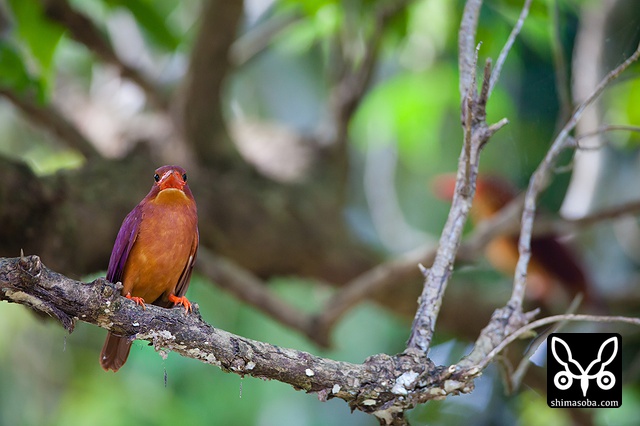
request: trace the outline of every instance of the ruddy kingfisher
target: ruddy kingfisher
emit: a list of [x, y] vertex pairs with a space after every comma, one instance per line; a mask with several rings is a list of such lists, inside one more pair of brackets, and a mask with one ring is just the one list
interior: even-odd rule
[[[181, 304], [188, 313], [191, 309], [191, 304], [184, 295], [187, 290], [195, 261], [199, 242], [196, 203], [187, 182], [187, 175], [184, 169], [178, 166], [167, 165], [156, 169], [154, 176], [154, 183], [149, 193], [125, 218], [117, 235], [110, 259], [106, 279], [114, 283], [121, 282], [123, 286], [121, 294], [144, 308], [146, 303], [168, 308]], [[123, 366], [127, 359], [133, 340], [127, 336], [118, 336], [109, 331], [100, 356], [100, 363], [103, 369], [116, 371]]]

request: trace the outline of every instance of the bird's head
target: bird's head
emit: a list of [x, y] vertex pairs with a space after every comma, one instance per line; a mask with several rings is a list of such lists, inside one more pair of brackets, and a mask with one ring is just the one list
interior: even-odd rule
[[161, 191], [167, 189], [175, 189], [183, 191], [187, 183], [187, 175], [185, 170], [178, 166], [166, 165], [156, 169], [154, 176], [155, 186]]

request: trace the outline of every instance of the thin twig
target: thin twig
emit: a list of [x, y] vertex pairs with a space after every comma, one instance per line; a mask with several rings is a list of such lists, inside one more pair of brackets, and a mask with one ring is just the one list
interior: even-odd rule
[[533, 0], [525, 0], [518, 19], [499, 55], [492, 75], [489, 87], [489, 97], [492, 92], [500, 76], [501, 70], [512, 47], [521, 30], [522, 27], [528, 15], [532, 1]]
[[435, 246], [428, 245], [406, 253], [396, 258], [380, 264], [356, 277], [335, 293], [325, 304], [320, 314], [312, 320], [314, 340], [323, 345], [329, 345], [329, 339], [331, 331], [342, 317], [351, 309], [359, 303], [367, 299], [372, 295], [399, 283], [407, 283], [418, 280], [420, 276], [417, 265], [422, 263], [426, 265], [431, 265], [435, 256]]
[[[326, 303], [320, 314], [313, 319], [313, 340], [319, 343], [327, 344], [331, 331], [342, 317], [352, 308], [375, 293], [383, 291], [395, 285], [419, 279], [420, 275], [416, 265], [431, 266], [436, 254], [436, 247], [430, 244], [414, 249], [386, 262], [382, 263], [363, 273], [347, 283], [332, 296]], [[519, 230], [519, 222], [523, 207], [524, 197], [522, 196], [514, 199], [489, 219], [480, 222], [460, 245], [456, 257], [457, 261], [471, 262], [478, 258], [487, 244], [498, 236], [512, 235], [517, 237]], [[633, 201], [597, 211], [577, 219], [569, 219], [554, 217], [541, 217], [535, 221], [533, 236], [543, 236], [553, 234], [566, 235], [603, 222], [624, 216], [640, 214], [640, 201]]]
[[521, 336], [539, 327], [563, 321], [579, 321], [598, 322], [602, 323], [607, 322], [620, 322], [640, 326], [640, 318], [627, 317], [621, 316], [604, 316], [577, 314], [562, 314], [547, 317], [532, 322], [520, 328], [509, 335], [480, 361], [476, 366], [481, 369], [485, 368], [504, 348]]
[[640, 126], [626, 125], [604, 125], [595, 130], [584, 133], [574, 138], [574, 142], [576, 149], [583, 150], [587, 150], [600, 149], [604, 144], [595, 146], [591, 146], [587, 147], [583, 145], [581, 145], [580, 141], [589, 138], [599, 136], [605, 133], [617, 131], [640, 132]]
[[601, 94], [604, 89], [635, 61], [640, 57], [640, 44], [635, 52], [617, 68], [608, 73], [586, 100], [578, 106], [569, 120], [557, 136], [545, 157], [532, 176], [525, 198], [525, 206], [522, 217], [519, 245], [520, 256], [517, 264], [513, 289], [509, 304], [517, 312], [521, 311], [525, 293], [527, 269], [531, 255], [530, 245], [536, 208], [537, 198], [540, 193], [547, 185], [557, 159], [560, 153], [567, 147], [570, 133], [575, 127], [587, 107]]
[[[538, 336], [537, 336], [535, 340], [528, 348], [519, 364], [513, 372], [510, 378], [511, 379], [509, 384], [510, 392], [516, 391], [519, 389], [523, 379], [531, 364], [530, 359], [540, 346], [550, 334], [555, 332], [565, 325], [568, 321], [560, 321], [551, 326]], [[574, 298], [564, 314], [567, 315], [573, 315], [579, 307], [583, 299], [582, 294], [578, 294]]]

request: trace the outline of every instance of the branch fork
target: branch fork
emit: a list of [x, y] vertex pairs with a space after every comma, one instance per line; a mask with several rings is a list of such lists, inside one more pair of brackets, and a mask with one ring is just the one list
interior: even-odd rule
[[[464, 136], [463, 147], [460, 155], [454, 195], [450, 212], [442, 233], [433, 266], [427, 270], [420, 269], [425, 276], [424, 288], [419, 300], [419, 306], [414, 319], [407, 348], [420, 350], [427, 354], [434, 333], [436, 320], [442, 303], [442, 299], [453, 268], [457, 252], [461, 242], [462, 232], [470, 211], [475, 191], [481, 150], [493, 134], [507, 124], [507, 120], [503, 119], [491, 125], [486, 124], [486, 106], [490, 92], [491, 72], [491, 62], [489, 59], [485, 64], [481, 88], [479, 92], [476, 87], [475, 73], [471, 74], [468, 87], [465, 88], [461, 115], [464, 128]], [[479, 45], [474, 52], [473, 68], [475, 68]]]

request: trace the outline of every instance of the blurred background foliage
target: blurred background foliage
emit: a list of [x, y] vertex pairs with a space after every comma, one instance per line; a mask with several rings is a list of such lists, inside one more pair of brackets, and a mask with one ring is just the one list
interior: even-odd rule
[[[373, 425], [375, 420], [359, 412], [351, 413], [342, 400], [322, 403], [283, 384], [239, 377], [170, 353], [164, 360], [144, 343], [136, 342], [128, 363], [117, 375], [101, 371], [97, 359], [105, 332], [82, 322], [70, 336], [57, 325], [36, 319], [22, 306], [0, 305], [0, 425], [234, 424], [239, 425]], [[383, 35], [381, 53], [372, 84], [349, 126], [351, 165], [347, 216], [354, 232], [389, 257], [438, 239], [449, 205], [435, 197], [429, 186], [434, 176], [455, 170], [461, 142], [457, 63], [457, 34], [463, 0], [415, 0], [393, 20]], [[284, 22], [268, 48], [238, 64], [229, 77], [223, 102], [230, 123], [245, 120], [276, 121], [303, 134], [322, 135], [330, 118], [329, 91], [336, 38], [349, 36], [343, 47], [356, 63], [362, 59], [364, 38], [375, 28], [371, 10], [379, 0], [246, 0], [242, 32], [246, 34], [268, 21]], [[41, 1], [7, 0], [0, 3], [0, 89], [36, 94], [40, 104], [57, 103], [63, 111], [80, 107], [78, 92], [94, 100], [96, 109], [85, 111], [85, 126], [106, 156], [123, 156], [131, 148], [124, 139], [110, 132], [111, 122], [125, 122], [145, 109], [137, 87], [116, 78], [117, 74], [69, 36], [63, 27], [45, 18]], [[553, 49], [559, 50], [567, 63], [565, 79], [578, 68], [572, 61], [577, 34], [584, 30], [586, 15], [599, 7], [599, 1], [536, 1], [507, 62], [489, 106], [489, 123], [506, 116], [511, 123], [494, 137], [483, 153], [481, 172], [501, 175], [523, 189], [562, 122]], [[71, 6], [91, 17], [124, 60], [149, 75], [167, 92], [175, 90], [185, 73], [201, 3], [175, 0], [72, 0]], [[358, 364], [374, 353], [403, 351], [409, 323], [378, 306], [366, 302], [349, 313], [334, 333], [335, 348], [325, 351], [195, 276], [188, 296], [199, 304], [204, 319], [215, 326], [243, 336]], [[563, 410], [549, 410], [543, 391], [526, 385], [517, 396], [505, 396], [497, 368], [492, 365], [478, 382], [474, 393], [417, 408], [410, 416], [414, 424], [570, 424], [576, 421]], [[637, 315], [640, 230], [636, 217], [593, 227], [571, 238], [600, 292], [636, 302], [630, 309]], [[599, 155], [596, 184], [571, 186], [582, 212], [640, 198], [638, 133], [615, 132], [595, 155]], [[25, 161], [40, 175], [82, 166], [83, 157], [33, 125], [8, 102], [0, 102], [0, 155]], [[623, 408], [595, 411], [595, 424], [635, 424], [640, 416], [638, 332], [614, 325], [597, 329], [622, 332], [628, 347]], [[487, 0], [479, 22], [480, 58], [496, 58], [516, 20], [523, 2], [519, 0]], [[640, 124], [638, 65], [603, 96], [603, 123]], [[640, 9], [629, 7], [603, 41], [604, 67], [612, 68], [634, 50], [640, 33]], [[484, 261], [458, 270], [451, 286], [478, 285], [501, 305], [509, 296], [509, 281]], [[294, 278], [280, 278], [270, 282], [277, 294], [304, 310], [318, 310], [333, 290]], [[468, 348], [469, 340], [452, 333], [440, 334], [432, 355], [440, 363], [455, 362]], [[545, 210], [559, 212], [562, 206], [572, 172], [558, 175], [542, 199]], [[557, 9], [557, 41], [554, 37], [553, 13]], [[593, 330], [591, 325], [579, 325], [566, 330]], [[573, 164], [569, 152], [563, 159], [564, 164]]]

